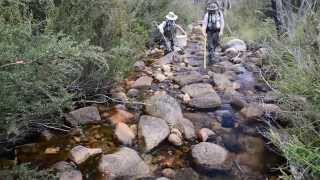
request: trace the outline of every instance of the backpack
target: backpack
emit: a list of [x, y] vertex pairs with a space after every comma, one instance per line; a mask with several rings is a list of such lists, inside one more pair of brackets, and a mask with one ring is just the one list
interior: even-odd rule
[[221, 26], [221, 18], [220, 13], [215, 13], [215, 14], [210, 12], [208, 13], [208, 17], [207, 30], [209, 31], [213, 31], [215, 32], [220, 30]]
[[174, 21], [169, 20], [165, 22], [167, 23], [166, 24], [164, 28], [164, 32], [165, 36], [170, 37], [172, 36], [172, 38], [175, 31], [175, 25]]

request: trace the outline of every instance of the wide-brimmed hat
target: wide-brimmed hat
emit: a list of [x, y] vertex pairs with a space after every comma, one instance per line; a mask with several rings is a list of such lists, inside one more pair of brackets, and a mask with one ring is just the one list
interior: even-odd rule
[[166, 14], [166, 19], [175, 21], [176, 19], [177, 21], [178, 17], [175, 13], [174, 15], [174, 12], [169, 12], [167, 16]]
[[212, 3], [208, 5], [207, 10], [210, 11], [215, 11], [219, 9], [219, 8], [218, 4], [214, 3]]

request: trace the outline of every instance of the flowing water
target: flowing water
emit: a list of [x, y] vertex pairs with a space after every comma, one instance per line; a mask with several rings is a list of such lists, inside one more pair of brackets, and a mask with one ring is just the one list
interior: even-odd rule
[[[260, 135], [258, 130], [262, 130], [266, 128], [264, 124], [259, 122], [253, 123], [243, 123], [243, 120], [236, 109], [231, 106], [229, 97], [225, 95], [223, 91], [217, 91], [222, 99], [222, 106], [217, 109], [211, 109], [201, 110], [187, 107], [182, 105], [184, 116], [192, 121], [194, 124], [196, 131], [202, 128], [208, 128], [213, 129], [216, 133], [215, 137], [210, 137], [208, 141], [222, 145], [232, 153], [236, 160], [230, 172], [212, 172], [197, 168], [193, 163], [191, 156], [190, 148], [200, 142], [196, 140], [186, 143], [180, 147], [176, 147], [166, 142], [164, 142], [149, 154], [139, 153], [152, 168], [156, 176], [160, 176], [163, 168], [171, 168], [177, 171], [176, 179], [180, 180], [205, 179], [219, 180], [248, 179], [275, 179], [280, 172], [272, 168], [277, 167], [285, 162], [283, 158], [273, 151], [271, 146], [267, 144], [267, 140]], [[114, 138], [113, 134], [114, 130], [110, 125], [103, 124], [97, 125], [89, 125], [82, 128], [84, 132], [75, 135], [57, 136], [50, 140], [22, 146], [16, 148], [18, 163], [31, 162], [43, 168], [48, 168], [57, 162], [62, 161], [68, 161], [69, 151], [77, 145], [81, 145], [92, 148], [102, 148], [104, 154], [114, 153], [120, 146]], [[185, 56], [188, 60], [189, 64], [202, 74], [207, 73], [202, 68], [204, 46], [202, 41], [197, 39], [191, 39], [195, 35], [191, 33], [191, 38], [185, 51]], [[254, 87], [257, 81], [254, 72], [248, 71], [245, 67], [241, 65], [235, 79], [241, 86], [240, 92], [245, 94], [243, 98], [249, 98], [246, 92], [252, 91], [252, 95], [256, 94]], [[78, 168], [83, 172], [85, 179], [97, 179], [97, 164], [100, 157], [97, 156], [90, 159]], [[171, 80], [162, 83], [154, 84], [151, 90], [166, 90], [169, 94], [178, 99], [179, 89], [172, 88]], [[142, 114], [136, 109], [131, 109], [132, 113], [137, 114]], [[188, 71], [185, 67], [175, 73], [180, 73]], [[133, 149], [140, 150], [137, 144]], [[172, 66], [178, 66], [176, 63]]]

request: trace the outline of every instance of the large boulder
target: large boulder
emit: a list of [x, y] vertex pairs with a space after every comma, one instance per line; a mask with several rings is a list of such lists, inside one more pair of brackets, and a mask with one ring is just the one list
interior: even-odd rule
[[132, 88], [139, 89], [146, 88], [150, 88], [152, 84], [153, 80], [154, 79], [148, 76], [143, 76], [139, 78], [133, 83]]
[[182, 92], [183, 92], [190, 95], [192, 97], [197, 97], [207, 94], [211, 93], [215, 93], [214, 89], [213, 88], [210, 84], [202, 83], [198, 83], [194, 84], [188, 85], [182, 88]]
[[129, 148], [123, 147], [117, 152], [113, 154], [104, 155], [101, 159], [98, 168], [99, 172], [103, 174], [103, 179], [108, 180], [110, 180], [118, 178], [122, 178], [135, 179], [149, 176], [150, 174], [150, 170], [146, 163], [144, 162], [135, 150]]
[[138, 130], [139, 136], [139, 137], [144, 139], [143, 140], [145, 145], [145, 151], [148, 152], [158, 145], [164, 140], [167, 138], [170, 132], [169, 128], [166, 122], [162, 119], [154, 117], [148, 116], [143, 116], [140, 118]]
[[237, 52], [244, 51], [248, 50], [247, 49], [246, 43], [242, 40], [238, 39], [233, 39], [229, 41], [223, 46], [223, 51], [228, 51], [228, 49], [231, 49]]
[[168, 95], [164, 92], [159, 92], [150, 98], [145, 102], [146, 106], [146, 111], [149, 115], [160, 118], [164, 120], [168, 123], [169, 126], [175, 126], [177, 125], [179, 120], [182, 119], [182, 111], [179, 103], [172, 97]]
[[218, 145], [211, 143], [203, 142], [199, 144], [192, 147], [192, 156], [195, 163], [198, 167], [203, 168], [207, 170], [218, 170], [225, 171], [230, 170], [232, 165], [232, 161], [230, 161], [230, 159], [228, 151], [224, 148]]
[[196, 108], [203, 109], [215, 108], [220, 106], [222, 102], [221, 103], [221, 99], [217, 93], [213, 92], [213, 93], [208, 94], [198, 97], [192, 98], [189, 102], [189, 106]]
[[[98, 110], [96, 107], [90, 106], [91, 107], [87, 107], [79, 109], [78, 109], [69, 113], [69, 114], [72, 119], [70, 123], [74, 125], [79, 125], [77, 124], [83, 125], [88, 124], [97, 123], [101, 122], [101, 118]], [[68, 119], [70, 119], [69, 117]]]
[[179, 74], [174, 77], [174, 81], [178, 83], [178, 84], [182, 86], [190, 84], [195, 83], [202, 81], [202, 76], [199, 72], [195, 71], [191, 71], [191, 72], [180, 74]]

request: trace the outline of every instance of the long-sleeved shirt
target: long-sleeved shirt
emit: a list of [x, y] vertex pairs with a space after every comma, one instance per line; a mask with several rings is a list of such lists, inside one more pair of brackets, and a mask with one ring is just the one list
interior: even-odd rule
[[[208, 23], [209, 14], [207, 13], [206, 13], [203, 20], [202, 25], [202, 30], [205, 35], [207, 29]], [[221, 25], [220, 32], [223, 32], [224, 28], [224, 17], [222, 12], [220, 11], [217, 12], [220, 14], [220, 21]]]

